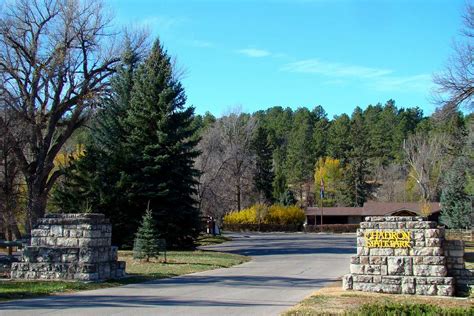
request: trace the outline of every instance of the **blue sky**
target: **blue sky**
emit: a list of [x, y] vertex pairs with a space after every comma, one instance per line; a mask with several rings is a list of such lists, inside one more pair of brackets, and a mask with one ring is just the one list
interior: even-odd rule
[[384, 103], [389, 99], [394, 99], [399, 107], [420, 106], [428, 115], [436, 108], [432, 103], [432, 74], [442, 69], [452, 51], [451, 44], [459, 34], [465, 1], [458, 0], [372, 0], [260, 0], [173, 0], [109, 0], [117, 24], [141, 26], [147, 27], [153, 36], [159, 36], [170, 54], [177, 57], [178, 64], [187, 71], [183, 81], [189, 104], [196, 106], [196, 112], [202, 114], [207, 111], [219, 116], [235, 109], [251, 112], [277, 105], [295, 108], [305, 106], [311, 108], [321, 104], [331, 116], [351, 112], [357, 106], [364, 108], [369, 104]]

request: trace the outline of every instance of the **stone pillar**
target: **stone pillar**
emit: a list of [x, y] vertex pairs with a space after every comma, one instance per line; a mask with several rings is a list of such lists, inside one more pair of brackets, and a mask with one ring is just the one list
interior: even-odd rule
[[343, 288], [362, 291], [388, 293], [450, 296], [454, 295], [454, 279], [448, 276], [443, 246], [444, 242], [444, 228], [437, 228], [437, 222], [424, 221], [422, 217], [398, 216], [400, 217], [391, 216], [387, 217], [366, 217], [357, 232], [357, 255], [351, 257], [350, 273], [343, 278]]
[[71, 280], [94, 281], [119, 278], [125, 276], [125, 262], [117, 261], [117, 247], [111, 247], [111, 240], [112, 228], [108, 219], [102, 214], [49, 214], [44, 218], [40, 219], [36, 228], [31, 231], [31, 245], [24, 248], [21, 262], [12, 264], [11, 279]]
[[464, 241], [460, 240], [446, 240], [444, 244], [444, 248], [445, 252], [447, 265], [448, 275], [455, 279], [455, 287], [457, 295], [467, 295], [474, 290], [474, 274], [472, 270], [466, 269], [465, 265], [464, 252]]

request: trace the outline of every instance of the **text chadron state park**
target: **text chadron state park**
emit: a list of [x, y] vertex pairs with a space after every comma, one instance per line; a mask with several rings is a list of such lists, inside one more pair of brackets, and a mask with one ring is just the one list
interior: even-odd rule
[[410, 243], [411, 239], [410, 233], [406, 231], [371, 231], [364, 234], [366, 247], [371, 248], [409, 248], [411, 247]]

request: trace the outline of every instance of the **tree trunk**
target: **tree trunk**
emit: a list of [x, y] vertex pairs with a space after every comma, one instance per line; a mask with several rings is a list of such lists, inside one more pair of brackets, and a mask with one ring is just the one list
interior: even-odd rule
[[29, 234], [36, 224], [39, 218], [43, 217], [45, 213], [48, 191], [47, 193], [46, 188], [36, 181], [28, 181], [28, 197], [27, 212], [26, 229], [26, 233]]
[[241, 209], [241, 190], [240, 183], [238, 183], [237, 188], [237, 210], [240, 211]]

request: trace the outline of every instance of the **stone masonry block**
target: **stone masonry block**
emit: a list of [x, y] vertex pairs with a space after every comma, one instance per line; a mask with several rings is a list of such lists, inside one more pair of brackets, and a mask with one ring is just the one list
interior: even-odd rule
[[413, 238], [416, 240], [423, 240], [425, 239], [425, 235], [424, 230], [413, 230]]
[[345, 274], [343, 278], [343, 289], [346, 290], [352, 290], [353, 286], [353, 276], [349, 274]]
[[397, 294], [401, 293], [401, 285], [395, 284], [386, 284], [382, 283], [381, 285], [380, 292], [383, 293], [393, 294]]
[[63, 237], [63, 227], [58, 225], [54, 225], [53, 227], [52, 225], [50, 229], [51, 233], [51, 237]]
[[415, 294], [415, 278], [411, 277], [403, 277], [402, 279], [401, 290], [402, 294]]
[[409, 249], [403, 248], [401, 249], [394, 249], [394, 255], [397, 256], [408, 256], [409, 254]]
[[439, 229], [426, 229], [425, 232], [425, 238], [438, 238], [442, 237], [441, 230]]
[[455, 291], [454, 286], [452, 285], [437, 285], [437, 295], [440, 296], [453, 296]]
[[421, 295], [437, 295], [437, 292], [436, 285], [426, 285], [416, 284], [416, 294]]
[[415, 240], [414, 242], [414, 246], [417, 247], [425, 247], [425, 241], [423, 240]]
[[369, 248], [363, 247], [357, 247], [357, 255], [366, 256], [370, 255], [369, 254]]
[[353, 274], [364, 274], [365, 270], [365, 265], [351, 264], [350, 267], [350, 273]]
[[416, 265], [414, 266], [413, 267], [413, 274], [416, 276], [426, 276], [439, 277], [443, 277], [447, 275], [447, 270], [445, 266], [443, 265]]
[[391, 275], [412, 275], [412, 259], [409, 257], [389, 257], [387, 258], [387, 262], [388, 274]]
[[442, 242], [441, 238], [427, 238], [425, 242], [427, 247], [440, 247], [442, 246]]
[[372, 275], [353, 275], [353, 280], [354, 282], [371, 283], [373, 282], [374, 276]]
[[412, 256], [439, 256], [443, 255], [443, 249], [440, 247], [414, 247], [409, 250], [409, 254]]
[[404, 277], [398, 276], [383, 276], [382, 279], [382, 283], [387, 284], [392, 284], [401, 285], [402, 283], [402, 278]]
[[353, 264], [360, 264], [360, 256], [351, 256], [350, 263]]
[[381, 284], [369, 283], [362, 283], [354, 282], [353, 285], [353, 289], [358, 291], [373, 292], [381, 292]]
[[393, 256], [394, 254], [394, 249], [390, 248], [371, 248], [370, 251], [370, 256]]
[[431, 265], [445, 265], [446, 260], [444, 256], [427, 256], [423, 257], [419, 257], [422, 259], [422, 264]]
[[452, 277], [428, 277], [425, 279], [427, 284], [446, 285], [450, 285], [454, 284], [454, 281]]
[[365, 274], [381, 275], [381, 266], [379, 265], [366, 265], [365, 268]]
[[398, 227], [398, 226], [396, 222], [380, 222], [382, 223], [378, 223], [379, 229], [397, 229]]
[[406, 222], [398, 222], [397, 225], [397, 229], [404, 229], [408, 228], [406, 226]]
[[369, 257], [369, 263], [372, 265], [383, 265], [387, 264], [387, 257], [383, 256], [373, 256]]

